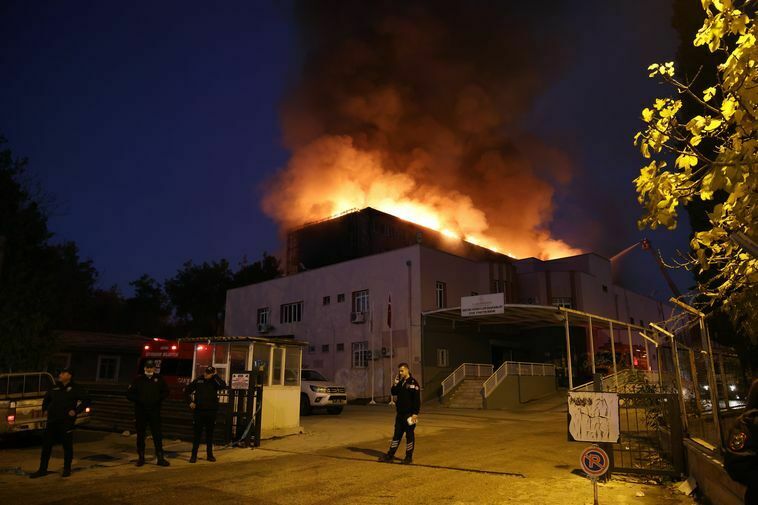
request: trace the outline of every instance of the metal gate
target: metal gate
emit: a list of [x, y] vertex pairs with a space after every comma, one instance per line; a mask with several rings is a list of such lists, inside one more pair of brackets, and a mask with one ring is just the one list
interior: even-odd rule
[[684, 472], [684, 454], [681, 416], [677, 394], [645, 393], [619, 393], [620, 438], [618, 443], [609, 445], [606, 449], [611, 456], [611, 472], [662, 475], [678, 477]]

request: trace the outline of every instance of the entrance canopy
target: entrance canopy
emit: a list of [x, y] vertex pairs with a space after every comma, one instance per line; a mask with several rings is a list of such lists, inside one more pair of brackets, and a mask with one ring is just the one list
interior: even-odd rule
[[[593, 374], [605, 368], [609, 372], [618, 373], [619, 366], [632, 368], [652, 370], [652, 357], [648, 351], [648, 343], [654, 344], [656, 349], [663, 341], [657, 334], [641, 326], [594, 314], [563, 307], [520, 304], [503, 304], [502, 312], [470, 316], [462, 314], [461, 307], [439, 309], [422, 313], [425, 325], [428, 320], [449, 321], [452, 328], [469, 328], [481, 332], [505, 329], [526, 331], [547, 328], [564, 327], [569, 386], [573, 387], [572, 361], [577, 361], [578, 357], [572, 355], [572, 347], [583, 346], [587, 349], [586, 363]], [[577, 334], [569, 328], [584, 328], [583, 334]], [[600, 355], [598, 360], [596, 369], [596, 354]], [[617, 360], [624, 360], [617, 365]]]

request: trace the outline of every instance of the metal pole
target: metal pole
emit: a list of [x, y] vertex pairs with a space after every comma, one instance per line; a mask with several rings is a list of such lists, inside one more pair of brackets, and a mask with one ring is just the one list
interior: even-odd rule
[[629, 343], [630, 353], [630, 366], [633, 371], [635, 369], [634, 362], [634, 353], [632, 337], [631, 328], [629, 324], [627, 324], [627, 330]]
[[375, 396], [375, 366], [376, 356], [374, 356], [376, 350], [375, 345], [373, 320], [374, 310], [374, 304], [372, 300], [371, 312], [370, 317], [370, 340], [371, 352], [370, 351], [371, 358], [371, 399], [369, 403], [371, 405], [376, 405], [374, 394]]
[[675, 336], [671, 333], [669, 334], [671, 342], [673, 359], [675, 370], [675, 380], [678, 391], [678, 395], [683, 423], [683, 428], [685, 432], [688, 432], [688, 423], [684, 400], [683, 395], [683, 391], [678, 353]]
[[592, 317], [590, 316], [588, 317], [589, 325], [589, 333], [590, 345], [591, 365], [593, 377], [596, 372], [596, 368], [594, 348], [594, 340], [592, 322]]
[[[652, 372], [651, 357], [649, 353], [649, 348], [648, 344], [647, 339], [643, 338], [643, 341], [645, 350], [645, 354], [647, 366], [647, 371]], [[660, 374], [660, 369], [659, 372]]]
[[729, 400], [729, 391], [726, 378], [726, 374], [725, 374], [723, 353], [720, 353], [718, 363], [719, 361], [719, 373], [721, 377], [722, 387], [722, 392], [724, 396], [725, 406], [728, 411], [730, 409]]
[[569, 317], [568, 312], [564, 312], [565, 320], [565, 334], [567, 349], [567, 367], [568, 375], [569, 389], [573, 389], [573, 374], [571, 358], [570, 340], [569, 321]]
[[613, 326], [613, 322], [609, 320], [609, 328], [611, 341], [612, 359], [614, 378], [616, 388], [616, 392], [618, 392], [619, 388], [617, 369], [616, 357], [615, 350], [615, 339]]
[[[390, 339], [390, 348], [389, 353], [390, 363], [390, 377], [393, 377], [393, 348], [393, 328], [391, 319], [387, 322], [391, 323], [389, 324]], [[390, 391], [388, 404], [391, 406], [396, 405]], [[390, 293], [388, 304], [388, 311], [391, 317], [391, 295]]]
[[713, 353], [710, 339], [705, 324], [705, 318], [702, 314], [699, 318], [700, 329], [703, 349], [706, 353], [706, 362], [709, 386], [712, 408], [712, 415], [715, 429], [718, 436], [719, 446], [719, 452], [723, 446], [723, 438], [720, 427], [720, 421], [718, 413], [719, 408], [717, 394], [717, 388], [713, 358]]
[[689, 349], [689, 356], [691, 375], [693, 379], [693, 389], [695, 397], [696, 409], [698, 416], [701, 413], [702, 407], [700, 392], [699, 386], [697, 378], [697, 371], [693, 349]]

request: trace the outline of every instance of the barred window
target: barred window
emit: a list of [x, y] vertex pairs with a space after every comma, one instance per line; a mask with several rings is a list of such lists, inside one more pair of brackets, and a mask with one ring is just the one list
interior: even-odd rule
[[435, 292], [436, 304], [436, 308], [447, 308], [447, 291], [446, 282], [436, 281]]
[[259, 325], [268, 325], [270, 318], [270, 307], [264, 307], [257, 310], [257, 321]]
[[302, 300], [301, 302], [290, 303], [281, 305], [280, 310], [280, 323], [287, 323], [298, 322], [302, 320], [303, 304]]
[[356, 342], [352, 343], [352, 368], [367, 368], [368, 364], [369, 357], [368, 342], [363, 340], [362, 342]]
[[352, 312], [368, 313], [369, 309], [369, 290], [360, 290], [352, 293]]

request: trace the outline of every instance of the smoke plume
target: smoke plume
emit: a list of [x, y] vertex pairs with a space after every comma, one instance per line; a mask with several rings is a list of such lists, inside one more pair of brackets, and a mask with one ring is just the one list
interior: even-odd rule
[[544, 144], [523, 126], [535, 101], [559, 72], [562, 55], [559, 37], [545, 27], [544, 21], [518, 11], [507, 2], [322, 1], [301, 3], [297, 8], [303, 56], [303, 70], [281, 109], [285, 145], [293, 152], [288, 164], [268, 182], [262, 208], [285, 229], [355, 208], [372, 207], [470, 241], [521, 257], [559, 257], [579, 252], [562, 241], [550, 237], [554, 190], [571, 179], [572, 169], [567, 155]]

